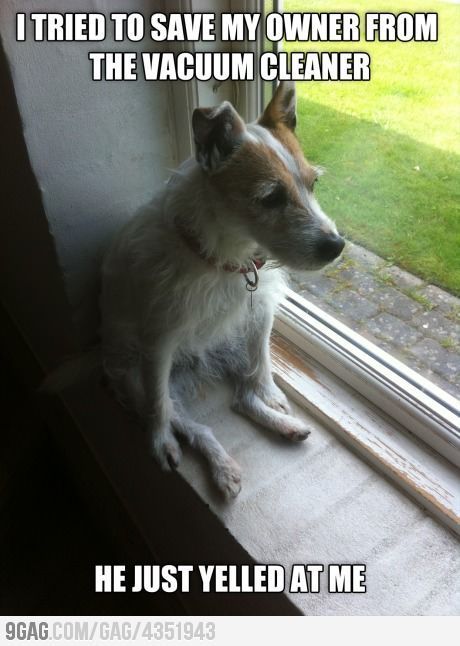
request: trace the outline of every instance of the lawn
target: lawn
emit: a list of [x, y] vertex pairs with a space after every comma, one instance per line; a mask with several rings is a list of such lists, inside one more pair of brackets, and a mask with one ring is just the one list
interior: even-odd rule
[[313, 3], [302, 0], [284, 0], [284, 10], [322, 12], [353, 11], [363, 16], [365, 11], [437, 11], [439, 16], [439, 41], [431, 43], [396, 42], [392, 43], [286, 43], [287, 51], [352, 50], [367, 51], [371, 56], [371, 82], [298, 82], [298, 135], [308, 158], [326, 168], [327, 172], [318, 185], [317, 194], [323, 207], [335, 220], [347, 237], [371, 249], [383, 257], [429, 281], [460, 294], [460, 31], [460, 7], [459, 3], [382, 0], [375, 6], [364, 1], [317, 0]]

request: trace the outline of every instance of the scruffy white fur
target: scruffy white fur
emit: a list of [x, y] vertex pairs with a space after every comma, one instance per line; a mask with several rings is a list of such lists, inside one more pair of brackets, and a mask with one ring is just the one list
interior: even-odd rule
[[[162, 190], [117, 235], [106, 255], [103, 265], [101, 305], [103, 366], [118, 397], [137, 412], [145, 424], [153, 454], [164, 469], [179, 466], [181, 454], [178, 438], [182, 437], [204, 454], [209, 462], [215, 482], [227, 497], [236, 496], [241, 487], [240, 468], [219, 443], [210, 429], [189, 419], [184, 403], [200, 382], [227, 375], [234, 381], [234, 409], [291, 440], [304, 440], [310, 432], [304, 422], [290, 415], [286, 397], [274, 383], [270, 369], [269, 340], [275, 309], [283, 293], [284, 279], [282, 270], [270, 260], [260, 271], [260, 282], [253, 298], [253, 308], [243, 273], [225, 270], [228, 265], [247, 268], [249, 260], [260, 255], [284, 262], [275, 251], [280, 247], [279, 230], [267, 231], [266, 217], [276, 218], [276, 212], [257, 203], [257, 194], [272, 189], [258, 185], [253, 196], [242, 196], [258, 209], [250, 225], [241, 213], [246, 207], [235, 209], [234, 196], [228, 197], [215, 187], [215, 176], [228, 161], [233, 149], [249, 141], [253, 147], [272, 136], [260, 126], [245, 126], [229, 103], [211, 111], [203, 111], [193, 119], [198, 156], [182, 165]], [[298, 244], [298, 235], [304, 235], [305, 268], [322, 264], [313, 258], [313, 246], [323, 235], [337, 235], [334, 227], [312, 199], [306, 206], [309, 216], [308, 226], [289, 233]], [[193, 233], [203, 253], [192, 248], [182, 233], [184, 229]], [[277, 94], [279, 102], [293, 86], [280, 86]], [[294, 163], [288, 152], [283, 151], [285, 164]], [[292, 99], [282, 105], [292, 112]], [[265, 230], [257, 236], [257, 226]], [[289, 240], [285, 252], [289, 254]]]

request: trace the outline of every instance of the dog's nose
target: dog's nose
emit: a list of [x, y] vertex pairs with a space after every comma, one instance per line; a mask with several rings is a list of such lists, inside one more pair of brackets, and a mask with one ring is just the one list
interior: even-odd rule
[[337, 234], [331, 234], [326, 237], [322, 241], [319, 246], [319, 254], [322, 259], [326, 261], [331, 261], [338, 257], [341, 253], [345, 245], [345, 241], [344, 238]]

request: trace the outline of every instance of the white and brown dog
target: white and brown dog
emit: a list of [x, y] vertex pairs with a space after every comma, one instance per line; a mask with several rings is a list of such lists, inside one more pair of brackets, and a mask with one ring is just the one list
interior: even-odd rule
[[[164, 469], [178, 467], [181, 456], [178, 438], [183, 437], [206, 456], [218, 487], [229, 497], [237, 495], [241, 487], [241, 470], [216, 439], [210, 429], [189, 419], [183, 403], [194, 384], [227, 374], [235, 385], [234, 409], [292, 441], [304, 440], [310, 431], [304, 422], [290, 415], [286, 397], [273, 381], [270, 364], [269, 340], [275, 310], [283, 292], [284, 281], [281, 266], [307, 270], [318, 269], [339, 256], [345, 244], [334, 225], [322, 211], [312, 192], [319, 171], [306, 162], [294, 133], [296, 118], [294, 84], [282, 82], [259, 121], [246, 125], [230, 103], [194, 110], [192, 122], [197, 155], [183, 164], [151, 202], [122, 229], [110, 247], [103, 264], [101, 305], [102, 325], [102, 356], [104, 369], [118, 397], [141, 416], [148, 432], [152, 452]], [[247, 289], [258, 288], [252, 303]]]

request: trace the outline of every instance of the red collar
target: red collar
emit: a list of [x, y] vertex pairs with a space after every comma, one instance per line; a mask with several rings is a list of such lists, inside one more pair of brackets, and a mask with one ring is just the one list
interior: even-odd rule
[[[223, 264], [223, 269], [228, 272], [237, 272], [242, 274], [246, 274], [253, 271], [252, 266], [241, 267], [237, 265], [233, 265], [229, 263]], [[266, 263], [266, 260], [258, 258], [252, 258], [249, 260], [253, 263], [257, 270], [261, 269]]]
[[[217, 267], [218, 263], [215, 257], [207, 256], [203, 251], [197, 238], [190, 232], [178, 227], [180, 235], [191, 251], [195, 252], [201, 259], [213, 267]], [[221, 266], [224, 271], [231, 273], [235, 273], [246, 274], [253, 271], [252, 262], [257, 270], [261, 268], [265, 265], [266, 261], [260, 258], [250, 258], [250, 264], [244, 267], [230, 263], [226, 263]]]

